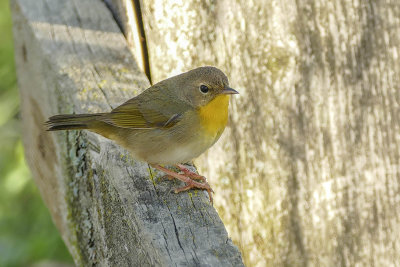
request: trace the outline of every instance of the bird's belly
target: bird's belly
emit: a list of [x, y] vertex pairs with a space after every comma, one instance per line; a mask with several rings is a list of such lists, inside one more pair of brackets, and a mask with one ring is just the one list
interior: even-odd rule
[[184, 163], [192, 160], [197, 157], [208, 149], [215, 141], [207, 138], [196, 138], [198, 139], [187, 141], [189, 142], [176, 143], [167, 147], [163, 149], [157, 150], [152, 153], [146, 153], [144, 160], [150, 163], [161, 164], [171, 164]]
[[130, 150], [134, 158], [153, 164], [175, 164], [188, 162], [197, 157], [204, 152], [218, 140], [224, 128], [222, 127], [216, 131], [208, 131], [204, 128], [196, 117], [192, 116], [186, 116], [181, 122], [169, 129], [156, 129], [148, 130], [128, 131], [125, 137], [121, 140], [124, 146]]

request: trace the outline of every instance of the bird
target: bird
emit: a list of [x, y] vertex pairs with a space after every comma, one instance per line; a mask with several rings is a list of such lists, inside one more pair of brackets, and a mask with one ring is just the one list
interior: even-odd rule
[[[173, 190], [177, 193], [193, 189], [206, 190], [209, 196], [210, 202], [213, 203], [212, 193], [214, 192], [205, 177], [189, 170], [184, 164], [196, 158], [217, 142], [227, 125], [229, 101], [231, 95], [238, 94], [236, 90], [230, 87], [227, 76], [218, 68], [205, 65], [161, 81], [148, 88], [138, 95], [134, 97], [107, 113], [81, 114], [64, 114], [51, 116], [46, 123], [47, 131], [72, 130], [88, 130], [112, 140], [129, 151], [136, 160], [147, 162], [150, 166], [163, 172], [170, 178], [174, 178], [183, 181], [186, 185]], [[166, 168], [165, 164], [175, 166], [179, 172]]]

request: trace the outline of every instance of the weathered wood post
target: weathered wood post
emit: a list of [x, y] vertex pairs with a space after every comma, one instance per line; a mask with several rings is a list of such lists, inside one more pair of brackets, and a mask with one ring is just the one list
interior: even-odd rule
[[176, 185], [169, 181], [165, 181], [145, 164], [133, 161], [127, 152], [110, 141], [86, 131], [74, 131], [59, 133], [45, 132], [43, 124], [48, 116], [59, 113], [74, 113], [107, 111], [138, 93], [149, 85], [147, 78], [138, 67], [127, 46], [126, 41], [104, 3], [98, 0], [34, 0], [12, 0], [12, 7], [18, 82], [21, 98], [21, 112], [23, 123], [23, 138], [27, 159], [37, 185], [69, 250], [78, 266], [190, 266], [243, 266], [240, 253], [232, 243], [218, 215], [209, 202], [205, 192], [196, 191], [176, 195], [170, 192]]
[[[400, 239], [397, 234], [400, 227], [400, 37], [400, 0], [350, 0], [244, 0], [126, 1], [112, 0], [116, 2], [141, 2], [142, 22], [146, 34], [152, 78], [156, 82], [188, 68], [204, 65], [214, 65], [226, 71], [231, 83], [242, 94], [232, 99], [229, 126], [221, 140], [196, 162], [202, 173], [206, 173], [217, 190], [215, 205], [230, 234], [242, 251], [245, 263], [251, 266], [400, 266]], [[128, 16], [133, 10], [126, 10]]]

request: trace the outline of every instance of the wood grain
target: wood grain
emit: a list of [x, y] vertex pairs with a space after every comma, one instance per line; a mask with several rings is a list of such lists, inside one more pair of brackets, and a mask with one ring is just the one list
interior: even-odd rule
[[95, 0], [70, 1], [54, 0], [12, 0], [11, 5], [12, 9], [18, 81], [21, 97], [21, 113], [23, 125], [23, 138], [27, 160], [42, 196], [77, 266], [243, 266], [239, 251], [232, 243], [217, 213], [210, 204], [206, 192], [198, 191], [176, 194], [170, 192], [180, 183], [167, 180], [143, 163], [134, 161], [125, 150], [106, 139], [86, 131], [75, 131], [51, 133], [45, 131], [43, 123], [51, 115], [62, 113], [88, 113], [109, 111], [149, 86], [149, 82], [137, 65], [127, 45], [126, 40], [103, 2]]
[[230, 125], [219, 142], [197, 161], [202, 174], [206, 175], [216, 191], [215, 204], [230, 234], [243, 253], [245, 264], [252, 266], [400, 266], [400, 239], [396, 237], [400, 227], [400, 189], [399, 185], [400, 169], [400, 60], [400, 2], [396, 0], [379, 1], [343, 0], [327, 1], [262, 0], [172, 1], [149, 0], [141, 1], [153, 82], [198, 66], [211, 65], [218, 67], [227, 73], [232, 87], [242, 94], [231, 101]]

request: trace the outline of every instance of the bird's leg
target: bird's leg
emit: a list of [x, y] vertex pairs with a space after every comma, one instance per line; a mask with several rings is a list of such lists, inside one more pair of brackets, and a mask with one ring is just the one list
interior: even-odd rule
[[181, 164], [176, 164], [178, 165], [175, 165], [178, 169], [184, 173], [184, 175], [189, 177], [193, 179], [201, 180], [203, 182], [208, 184], [206, 177], [203, 176], [189, 170], [185, 165]]
[[173, 177], [186, 183], [186, 186], [181, 187], [174, 190], [175, 193], [177, 193], [189, 190], [193, 188], [197, 188], [202, 190], [206, 190], [209, 196], [209, 198], [212, 205], [213, 201], [212, 194], [213, 191], [209, 184], [205, 181], [204, 183], [197, 182], [193, 180], [187, 176], [180, 174], [156, 164], [151, 164], [152, 167], [161, 171], [167, 174], [168, 176]]

